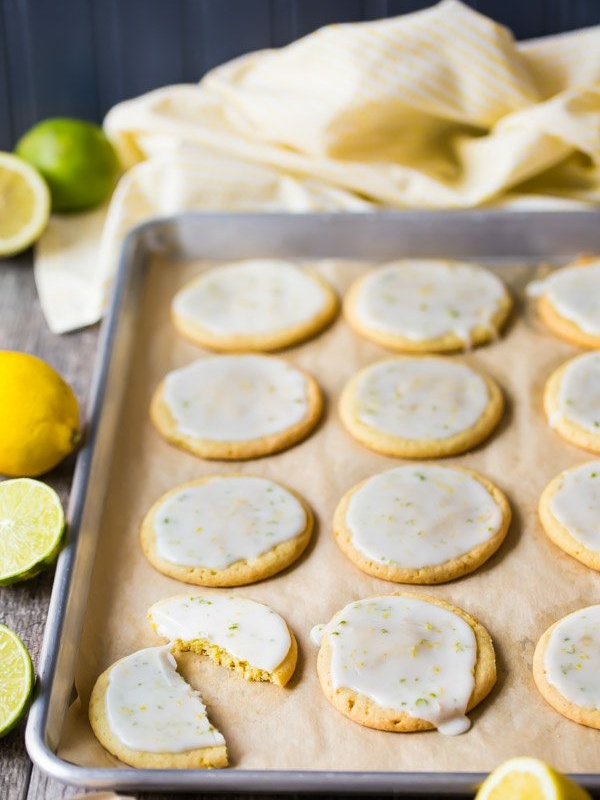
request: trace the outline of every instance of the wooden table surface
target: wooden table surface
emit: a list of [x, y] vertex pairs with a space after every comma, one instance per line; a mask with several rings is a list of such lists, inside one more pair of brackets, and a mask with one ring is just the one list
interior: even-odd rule
[[[32, 271], [31, 252], [9, 260], [0, 261], [0, 349], [13, 349], [32, 353], [49, 362], [73, 387], [84, 409], [98, 340], [98, 325], [76, 333], [59, 336], [49, 333], [38, 302]], [[0, 741], [0, 800], [54, 800], [77, 797], [86, 793], [79, 788], [70, 787], [44, 776], [29, 760], [24, 747], [24, 722]], [[38, 660], [53, 580], [53, 569], [48, 569], [38, 577], [23, 583], [0, 588], [0, 621], [17, 631], [30, 651], [35, 666]], [[73, 456], [43, 479], [57, 490], [65, 506], [68, 500], [74, 462]], [[191, 795], [155, 794], [136, 794], [139, 800], [175, 800]], [[243, 795], [248, 800], [261, 800], [257, 795]], [[286, 794], [287, 799], [301, 796]], [[271, 795], [272, 800], [278, 800], [277, 796]]]

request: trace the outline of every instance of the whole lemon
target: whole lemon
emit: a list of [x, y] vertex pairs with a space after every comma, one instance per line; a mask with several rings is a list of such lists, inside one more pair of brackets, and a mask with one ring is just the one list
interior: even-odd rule
[[73, 451], [79, 440], [79, 413], [77, 400], [71, 388], [52, 367], [39, 358], [25, 353], [9, 351], [0, 351], [0, 473], [13, 477], [26, 476], [36, 476], [46, 472], [55, 466]]
[[109, 197], [115, 185], [119, 172], [119, 162], [114, 149], [99, 125], [80, 120], [67, 118], [52, 118], [38, 123], [17, 142], [15, 153], [38, 169], [49, 185], [53, 212], [81, 211], [97, 206]]

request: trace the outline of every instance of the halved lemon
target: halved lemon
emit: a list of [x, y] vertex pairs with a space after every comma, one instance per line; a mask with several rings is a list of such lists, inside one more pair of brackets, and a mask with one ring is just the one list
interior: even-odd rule
[[48, 187], [44, 180], [36, 170], [22, 159], [9, 153], [0, 152], [0, 257], [13, 255], [27, 248], [39, 238], [47, 225], [50, 211], [50, 195]]
[[591, 800], [590, 794], [571, 780], [542, 761], [531, 757], [516, 757], [506, 761], [493, 770], [481, 785], [474, 800]]
[[9, 628], [0, 624], [0, 738], [16, 726], [27, 710], [33, 687], [34, 675], [30, 656], [25, 646], [17, 634]]

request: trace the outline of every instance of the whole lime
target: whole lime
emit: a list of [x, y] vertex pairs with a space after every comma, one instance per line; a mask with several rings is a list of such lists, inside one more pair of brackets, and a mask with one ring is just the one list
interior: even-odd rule
[[114, 188], [119, 172], [119, 162], [113, 147], [99, 126], [82, 120], [66, 118], [51, 118], [36, 124], [17, 143], [15, 153], [38, 169], [49, 185], [52, 211], [59, 212], [81, 211], [95, 207], [108, 198]]

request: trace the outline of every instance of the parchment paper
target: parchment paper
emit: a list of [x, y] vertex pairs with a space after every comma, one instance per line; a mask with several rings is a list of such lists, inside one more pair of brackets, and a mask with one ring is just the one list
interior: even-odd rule
[[[188, 591], [218, 592], [182, 584], [155, 571], [144, 557], [138, 539], [139, 524], [146, 511], [161, 494], [183, 482], [209, 474], [240, 472], [281, 480], [303, 494], [316, 513], [317, 527], [312, 545], [296, 565], [267, 581], [234, 590], [237, 594], [269, 604], [286, 618], [299, 641], [299, 666], [290, 684], [284, 689], [268, 684], [251, 684], [207, 659], [187, 654], [179, 659], [181, 672], [202, 694], [214, 724], [225, 734], [232, 768], [392, 771], [489, 771], [502, 760], [517, 754], [537, 756], [568, 772], [595, 772], [600, 768], [600, 732], [570, 722], [547, 705], [535, 689], [530, 666], [536, 641], [551, 623], [579, 607], [599, 602], [600, 576], [556, 548], [543, 533], [536, 514], [537, 499], [548, 481], [560, 471], [590, 457], [566, 443], [547, 426], [540, 402], [548, 373], [577, 350], [543, 331], [524, 307], [522, 288], [535, 269], [522, 265], [502, 268], [519, 306], [503, 339], [459, 358], [490, 373], [506, 391], [507, 412], [496, 434], [470, 454], [444, 461], [478, 469], [508, 494], [515, 517], [506, 541], [495, 556], [473, 574], [445, 585], [410, 589], [449, 600], [477, 617], [491, 633], [497, 653], [498, 683], [489, 698], [471, 712], [472, 728], [466, 734], [448, 738], [437, 733], [399, 734], [369, 730], [350, 721], [331, 708], [320, 689], [316, 673], [316, 649], [309, 640], [309, 630], [352, 600], [399, 590], [402, 586], [364, 575], [339, 550], [331, 534], [332, 513], [342, 494], [360, 480], [402, 462], [371, 452], [354, 441], [342, 428], [335, 411], [340, 391], [357, 369], [389, 353], [353, 334], [341, 317], [323, 335], [282, 355], [316, 375], [327, 396], [325, 421], [306, 441], [281, 454], [245, 463], [204, 462], [163, 442], [148, 420], [148, 408], [153, 390], [167, 372], [206, 354], [179, 337], [169, 321], [169, 302], [175, 292], [207, 264], [158, 261], [151, 263], [140, 304], [139, 337], [121, 418], [76, 677], [79, 698], [69, 711], [58, 755], [84, 766], [114, 766], [118, 764], [95, 740], [85, 714], [89, 695], [97, 675], [113, 662], [139, 648], [161, 644], [146, 622], [146, 608], [161, 598]], [[341, 294], [367, 266], [363, 263], [326, 261], [317, 266]]]

